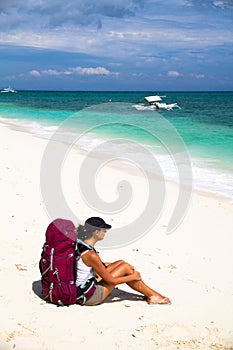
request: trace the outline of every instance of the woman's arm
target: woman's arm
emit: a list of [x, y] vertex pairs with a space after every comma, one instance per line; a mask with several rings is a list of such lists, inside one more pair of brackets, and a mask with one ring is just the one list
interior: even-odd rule
[[120, 277], [113, 277], [110, 272], [106, 269], [102, 263], [101, 259], [99, 257], [95, 252], [91, 251], [89, 251], [89, 252], [82, 256], [83, 261], [87, 266], [92, 267], [95, 271], [106, 283], [114, 285], [131, 282], [137, 280], [141, 280], [141, 277], [139, 273], [133, 270], [132, 274]]

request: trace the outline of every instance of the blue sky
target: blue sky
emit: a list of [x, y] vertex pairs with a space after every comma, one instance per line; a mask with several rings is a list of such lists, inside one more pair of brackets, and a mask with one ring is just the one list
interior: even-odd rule
[[153, 91], [220, 90], [224, 91], [233, 89], [233, 0], [97, 0], [28, 0], [24, 1], [14, 0], [0, 0], [0, 87], [11, 86], [18, 89], [75, 90], [149, 90]]

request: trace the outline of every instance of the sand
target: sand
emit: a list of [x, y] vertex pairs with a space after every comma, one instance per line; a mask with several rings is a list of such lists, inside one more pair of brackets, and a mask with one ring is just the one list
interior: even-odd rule
[[[233, 349], [233, 276], [232, 272], [233, 236], [233, 206], [229, 199], [209, 194], [193, 191], [189, 207], [183, 221], [171, 235], [165, 235], [173, 204], [177, 196], [177, 185], [166, 182], [167, 194], [166, 203], [158, 221], [144, 236], [132, 243], [113, 249], [99, 249], [102, 260], [109, 261], [123, 259], [133, 264], [140, 272], [145, 282], [172, 300], [172, 305], [149, 305], [125, 285], [121, 285], [102, 305], [91, 307], [74, 305], [62, 308], [44, 302], [40, 293], [40, 276], [38, 264], [44, 239], [45, 230], [51, 219], [42, 198], [40, 186], [41, 162], [48, 140], [39, 138], [20, 130], [13, 129], [1, 123], [0, 129], [1, 151], [0, 178], [1, 204], [0, 307], [0, 349], [35, 350], [92, 349], [97, 346], [102, 349], [154, 349]], [[81, 197], [72, 182], [77, 174], [77, 164], [81, 164], [85, 157], [84, 153], [73, 149], [67, 158], [62, 181], [69, 205], [83, 221], [88, 217], [97, 214], [120, 228], [140, 214], [140, 204], [145, 202], [146, 191], [142, 174], [132, 173], [119, 163], [106, 167], [98, 180], [100, 195], [106, 200], [111, 200], [115, 194], [114, 189], [122, 176], [135, 186], [137, 190], [128, 209], [114, 215], [102, 215], [89, 207]]]

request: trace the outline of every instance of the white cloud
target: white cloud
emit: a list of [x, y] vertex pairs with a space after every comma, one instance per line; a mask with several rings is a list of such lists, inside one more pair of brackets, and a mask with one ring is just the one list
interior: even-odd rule
[[184, 75], [176, 71], [168, 71], [167, 74], [167, 76], [171, 77], [175, 77], [176, 78], [180, 76], [182, 76]]
[[188, 74], [184, 74], [177, 71], [168, 71], [167, 74], [167, 76], [172, 77], [174, 78], [187, 76], [198, 79], [202, 79], [206, 77], [205, 76], [204, 74], [198, 74], [192, 73]]
[[110, 72], [110, 71], [103, 67], [98, 67], [94, 68], [90, 67], [89, 68], [75, 67], [77, 68], [72, 68], [71, 71], [73, 71], [75, 73], [83, 75], [109, 75], [114, 74]]
[[74, 75], [76, 74], [81, 75], [113, 75], [117, 76], [119, 74], [116, 72], [112, 72], [107, 69], [103, 67], [72, 67], [74, 68], [69, 68], [65, 70], [60, 71], [51, 69], [38, 71], [39, 70], [33, 70], [29, 72], [29, 74], [35, 77], [39, 77], [47, 75], [48, 76], [55, 76]]
[[203, 74], [196, 74], [192, 73], [188, 75], [191, 77], [193, 77], [197, 79], [201, 79], [205, 78], [205, 75]]
[[54, 76], [64, 75], [66, 73], [62, 71], [52, 70], [54, 69], [49, 69], [47, 70], [43, 70], [41, 71], [41, 75], [45, 75]]
[[197, 74], [194, 76], [198, 79], [202, 79], [206, 76], [203, 74]]
[[37, 70], [32, 70], [32, 72], [31, 70], [29, 74], [35, 77], [40, 77], [41, 75], [39, 71]]
[[213, 2], [214, 6], [219, 7], [223, 9], [233, 9], [233, 4], [232, 0], [214, 0]]
[[204, 9], [206, 10], [211, 9], [214, 7], [223, 9], [232, 10], [233, 8], [233, 4], [232, 0], [185, 0], [187, 1], [187, 5], [191, 5], [195, 7]]

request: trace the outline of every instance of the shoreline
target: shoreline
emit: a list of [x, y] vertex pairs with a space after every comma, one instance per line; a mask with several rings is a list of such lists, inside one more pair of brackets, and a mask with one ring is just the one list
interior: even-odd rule
[[[208, 189], [201, 188], [192, 186], [191, 190], [193, 193], [193, 191], [207, 197], [213, 197], [217, 198], [221, 201], [226, 201], [226, 203], [233, 204], [233, 193], [232, 195], [228, 195], [220, 192], [214, 192]], [[12, 130], [18, 131], [24, 133], [26, 133], [35, 137], [47, 141], [45, 142], [49, 142], [50, 138], [48, 137], [43, 137], [42, 135], [36, 134], [31, 131], [25, 127], [21, 125], [16, 125], [16, 124], [5, 121], [0, 120], [0, 127], [7, 127]], [[124, 161], [120, 159], [120, 167], [125, 171], [132, 174], [133, 176], [134, 171], [131, 166]], [[74, 146], [75, 150], [80, 154], [84, 156], [85, 156], [90, 152], [86, 150], [78, 145], [79, 146]], [[175, 186], [185, 186], [181, 184], [180, 184], [176, 181], [172, 179], [165, 178], [165, 182], [168, 183], [172, 184]], [[103, 155], [95, 153], [95, 157], [101, 158]], [[153, 173], [152, 174], [150, 170], [146, 172], [151, 175], [156, 177], [157, 175]], [[117, 168], [117, 166], [109, 164], [107, 165], [110, 167]], [[112, 156], [114, 157], [114, 153]], [[139, 174], [135, 175], [138, 176]], [[111, 155], [110, 152], [109, 155]]]
[[[78, 347], [85, 350], [104, 342], [107, 347], [114, 350], [141, 349], [153, 350], [157, 348], [182, 349], [233, 349], [233, 318], [232, 314], [233, 304], [232, 254], [233, 240], [232, 204], [214, 195], [206, 196], [194, 190], [188, 210], [182, 222], [173, 234], [166, 236], [166, 228], [177, 197], [177, 185], [165, 181], [168, 191], [164, 208], [155, 225], [142, 237], [134, 242], [117, 249], [100, 249], [104, 261], [123, 259], [133, 264], [141, 273], [147, 283], [172, 299], [172, 306], [149, 306], [146, 302], [137, 300], [127, 286], [121, 285], [113, 297], [97, 307], [81, 307], [74, 305], [63, 309], [46, 303], [39, 297], [39, 282], [40, 276], [38, 265], [46, 228], [51, 220], [47, 214], [40, 194], [40, 175], [41, 161], [48, 141], [26, 132], [19, 132], [4, 125], [0, 126], [1, 144], [0, 187], [4, 205], [2, 219], [0, 269], [1, 284], [0, 295], [1, 318], [0, 327], [0, 349], [37, 350], [74, 350]], [[115, 200], [115, 191], [123, 173], [135, 190], [134, 196], [124, 213], [106, 214], [99, 214], [116, 226], [123, 227], [134, 220], [142, 211], [141, 205], [146, 203], [145, 184], [141, 178], [121, 170], [108, 167], [96, 182], [100, 196], [107, 201]], [[67, 158], [62, 179], [66, 199], [74, 211], [78, 211], [78, 217], [84, 220], [94, 212], [93, 208], [87, 206], [75, 186], [70, 186], [76, 177], [78, 167], [86, 155], [73, 150]]]

